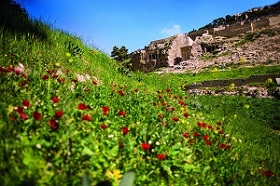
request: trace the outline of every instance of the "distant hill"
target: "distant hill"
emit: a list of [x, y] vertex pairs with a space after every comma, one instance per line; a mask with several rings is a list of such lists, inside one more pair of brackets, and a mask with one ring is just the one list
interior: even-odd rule
[[211, 22], [200, 28], [197, 30], [204, 30], [208, 29], [213, 28], [224, 25], [230, 25], [239, 23], [244, 22], [251, 22], [260, 18], [272, 16], [280, 14], [280, 1], [272, 5], [268, 5], [263, 7], [259, 7], [253, 8], [249, 10], [242, 13], [238, 13], [234, 15], [227, 15], [224, 17], [222, 17], [215, 19]]

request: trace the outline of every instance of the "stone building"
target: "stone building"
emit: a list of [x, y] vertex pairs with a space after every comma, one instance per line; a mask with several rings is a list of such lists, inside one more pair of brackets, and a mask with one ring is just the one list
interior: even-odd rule
[[191, 55], [191, 48], [194, 41], [186, 34], [180, 34], [163, 39], [150, 42], [150, 44], [143, 49], [133, 52], [132, 59], [132, 64], [133, 68], [141, 71], [148, 72], [152, 71], [157, 68], [162, 67], [172, 66], [177, 64], [183, 61], [190, 59]]

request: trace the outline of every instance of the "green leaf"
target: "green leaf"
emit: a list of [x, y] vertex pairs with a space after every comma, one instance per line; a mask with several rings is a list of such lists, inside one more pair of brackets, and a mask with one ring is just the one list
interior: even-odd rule
[[88, 147], [84, 147], [84, 149], [82, 151], [82, 155], [87, 155], [91, 156], [94, 155], [94, 152], [89, 149]]
[[82, 186], [90, 186], [90, 183], [89, 178], [87, 174], [85, 174], [83, 175]]
[[134, 184], [135, 177], [135, 173], [131, 171], [132, 172], [127, 172], [122, 179], [119, 186], [133, 186]]

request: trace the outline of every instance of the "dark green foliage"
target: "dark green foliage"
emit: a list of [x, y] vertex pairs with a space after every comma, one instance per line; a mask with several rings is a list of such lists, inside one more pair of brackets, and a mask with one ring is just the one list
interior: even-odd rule
[[12, 33], [23, 34], [27, 35], [28, 34], [34, 35], [41, 39], [46, 40], [47, 36], [42, 27], [44, 26], [38, 21], [34, 21], [30, 19], [25, 9], [21, 8], [19, 4], [12, 0], [1, 0], [0, 3], [0, 27], [3, 29], [8, 31]]
[[128, 54], [128, 50], [125, 46], [121, 46], [121, 48], [118, 48], [116, 45], [115, 47], [114, 45], [113, 50], [111, 53], [111, 57], [112, 57], [116, 60], [121, 62], [127, 59], [128, 59], [129, 55]]
[[71, 42], [73, 41], [68, 41], [70, 42], [66, 42], [65, 44], [69, 53], [73, 56], [79, 55], [81, 56], [84, 52], [80, 49], [82, 48], [80, 48], [76, 45]]

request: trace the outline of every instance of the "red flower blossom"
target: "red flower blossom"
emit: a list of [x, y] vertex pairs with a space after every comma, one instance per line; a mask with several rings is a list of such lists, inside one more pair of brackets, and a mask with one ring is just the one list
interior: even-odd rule
[[175, 117], [173, 117], [172, 120], [176, 122], [180, 121], [179, 120], [179, 118]]
[[85, 113], [82, 117], [82, 120], [91, 121], [92, 121], [92, 117], [86, 114]]
[[220, 148], [223, 149], [227, 148], [226, 147], [226, 144], [222, 144], [224, 143], [220, 144]]
[[157, 153], [156, 158], [160, 160], [164, 160], [165, 158], [165, 154], [161, 153], [162, 154], [158, 154]]
[[58, 76], [57, 74], [53, 74], [52, 77], [53, 78], [55, 79], [59, 77]]
[[42, 119], [42, 115], [37, 111], [35, 111], [34, 113], [33, 111], [33, 116], [35, 119], [36, 120], [41, 120]]
[[61, 84], [62, 82], [63, 84], [63, 79], [59, 78], [58, 77], [57, 82]]
[[55, 131], [57, 130], [59, 125], [57, 121], [53, 119], [48, 122], [52, 130]]
[[107, 129], [107, 125], [106, 124], [102, 124], [101, 127], [103, 130]]
[[214, 130], [214, 128], [210, 125], [208, 125], [208, 129], [210, 130]]
[[219, 130], [218, 133], [220, 134], [224, 134], [224, 131], [223, 130]]
[[53, 116], [57, 119], [62, 117], [64, 113], [62, 113], [64, 112], [60, 110], [55, 112], [55, 116]]
[[95, 85], [99, 84], [96, 82], [98, 81], [93, 80], [92, 83]]
[[202, 128], [206, 128], [207, 127], [206, 123], [198, 122], [197, 125]]
[[184, 132], [182, 135], [184, 136], [182, 137], [188, 138], [189, 136], [189, 134]]
[[171, 111], [170, 107], [166, 107], [166, 111], [169, 112]]
[[129, 130], [127, 127], [122, 127], [122, 131], [124, 135], [128, 134]]
[[30, 102], [27, 100], [23, 100], [22, 105], [28, 107], [30, 107]]
[[167, 87], [166, 92], [171, 92], [171, 90], [172, 89], [168, 88]]
[[217, 125], [221, 125], [223, 123], [219, 122], [216, 122]]
[[20, 119], [25, 120], [29, 119], [27, 118], [26, 113], [22, 112], [21, 114], [20, 112]]
[[121, 141], [119, 144], [119, 149], [123, 149], [124, 145]]
[[81, 103], [80, 103], [77, 108], [80, 110], [86, 110], [87, 108], [87, 106], [85, 104]]
[[135, 94], [136, 93], [140, 91], [138, 89], [134, 89]]
[[202, 139], [205, 140], [209, 140], [211, 138], [207, 135], [203, 135]]
[[109, 113], [110, 108], [106, 106], [102, 106], [102, 113], [103, 115], [107, 115], [108, 111]]
[[16, 69], [15, 72], [16, 75], [20, 75], [21, 74], [21, 70], [20, 69]]
[[274, 176], [274, 173], [272, 171], [268, 170], [264, 170], [263, 173], [263, 175], [267, 176], [265, 177], [270, 177]]
[[118, 94], [121, 96], [124, 96], [124, 92], [122, 90], [118, 90]]
[[76, 83], [79, 81], [75, 79], [72, 79], [71, 82]]
[[199, 136], [198, 132], [194, 132], [193, 135], [194, 137], [198, 137]]
[[42, 80], [45, 80], [49, 78], [49, 76], [47, 75], [43, 75], [42, 78]]
[[163, 118], [165, 116], [162, 114], [158, 114], [158, 118]]
[[173, 107], [171, 108], [173, 112], [174, 111], [177, 109]]
[[14, 110], [20, 114], [23, 113], [23, 107], [18, 107]]
[[125, 112], [122, 110], [121, 109], [118, 113], [119, 116], [126, 116], [127, 115], [126, 112]]
[[52, 74], [56, 71], [54, 70], [47, 70], [48, 75], [49, 74]]
[[21, 84], [23, 86], [27, 84], [27, 81], [23, 81], [25, 80], [21, 81], [20, 85]]
[[184, 101], [180, 100], [178, 100], [178, 103], [183, 107], [185, 107], [187, 105]]
[[230, 145], [226, 145], [226, 149], [231, 149], [231, 146]]
[[194, 143], [194, 139], [190, 139], [189, 142], [190, 144]]
[[14, 71], [14, 67], [11, 65], [7, 68], [7, 72], [11, 72]]
[[59, 102], [59, 98], [57, 96], [52, 98], [51, 98], [54, 103], [58, 103]]
[[205, 144], [209, 146], [213, 143], [209, 140], [205, 140]]
[[66, 71], [66, 74], [69, 74], [70, 72], [70, 70], [68, 68]]
[[147, 143], [144, 143], [144, 141], [141, 145], [143, 150], [147, 151], [148, 150], [151, 148], [151, 145]]
[[167, 103], [163, 102], [160, 104], [164, 107], [167, 105], [165, 104]]
[[189, 115], [188, 113], [184, 113], [183, 115], [186, 119], [187, 117], [188, 119]]

